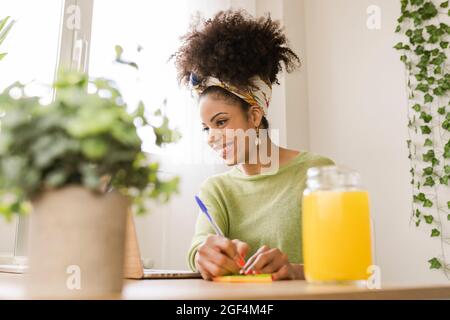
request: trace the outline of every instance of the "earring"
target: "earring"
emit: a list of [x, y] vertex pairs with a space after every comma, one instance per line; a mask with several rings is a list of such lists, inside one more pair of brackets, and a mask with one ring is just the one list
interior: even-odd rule
[[260, 145], [261, 141], [259, 137], [259, 127], [255, 127], [256, 129], [256, 134], [257, 136], [255, 140], [255, 145], [258, 146]]

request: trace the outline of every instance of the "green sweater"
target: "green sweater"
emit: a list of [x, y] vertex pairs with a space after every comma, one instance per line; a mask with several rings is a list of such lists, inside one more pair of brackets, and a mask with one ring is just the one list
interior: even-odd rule
[[[246, 258], [250, 257], [263, 245], [278, 249], [287, 254], [291, 263], [303, 263], [301, 232], [301, 204], [303, 191], [306, 186], [306, 170], [312, 166], [334, 165], [333, 160], [305, 151], [301, 151], [297, 156], [279, 168], [277, 173], [270, 175], [246, 175], [236, 166], [227, 172], [209, 177], [201, 186], [199, 195], [225, 236], [230, 239], [238, 239], [250, 244], [250, 251]], [[200, 212], [196, 222], [195, 232], [187, 258], [190, 269], [196, 271], [194, 259], [198, 246], [206, 239], [209, 234], [216, 234], [204, 214]]]

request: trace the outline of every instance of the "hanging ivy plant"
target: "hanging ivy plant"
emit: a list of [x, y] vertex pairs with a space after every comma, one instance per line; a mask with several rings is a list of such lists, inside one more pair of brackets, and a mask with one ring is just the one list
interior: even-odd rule
[[448, 59], [450, 27], [446, 22], [450, 17], [449, 1], [401, 0], [401, 15], [398, 19], [398, 25], [395, 31], [406, 36], [407, 41], [398, 43], [393, 47], [403, 53], [399, 59], [406, 65], [406, 75], [408, 94], [408, 124], [409, 138], [407, 142], [411, 164], [412, 186], [413, 192], [411, 220], [415, 222], [416, 226], [425, 225], [430, 230], [430, 238], [438, 238], [441, 242], [441, 254], [428, 259], [430, 269], [442, 269], [449, 280], [450, 265], [446, 250], [450, 244], [450, 233], [445, 231], [450, 225], [450, 190], [449, 186], [450, 172], [450, 107], [449, 94], [450, 84], [449, 63]]

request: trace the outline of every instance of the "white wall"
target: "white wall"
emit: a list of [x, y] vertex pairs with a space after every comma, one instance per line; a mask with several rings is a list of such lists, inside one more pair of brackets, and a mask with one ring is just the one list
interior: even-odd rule
[[[407, 134], [407, 102], [403, 64], [399, 60], [399, 54], [391, 47], [399, 41], [394, 32], [400, 9], [400, 1], [388, 0], [305, 0], [306, 62], [308, 69], [308, 101], [311, 150], [329, 156], [337, 161], [360, 171], [371, 196], [371, 208], [375, 226], [377, 262], [380, 266], [383, 280], [438, 282], [447, 281], [442, 272], [429, 270], [427, 260], [440, 253], [438, 240], [429, 239], [429, 231], [409, 223], [411, 208], [411, 192], [408, 155], [406, 146]], [[367, 7], [374, 4], [381, 8], [381, 30], [370, 30], [366, 27]]]

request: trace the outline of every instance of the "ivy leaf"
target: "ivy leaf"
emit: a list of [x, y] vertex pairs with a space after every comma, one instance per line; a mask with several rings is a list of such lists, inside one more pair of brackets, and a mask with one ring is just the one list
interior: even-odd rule
[[432, 116], [424, 112], [421, 112], [420, 119], [423, 119], [425, 123], [427, 123], [431, 122], [432, 118]]
[[433, 89], [433, 93], [437, 96], [441, 96], [444, 95], [445, 91], [442, 87], [438, 86], [440, 87], [437, 87]]
[[432, 150], [428, 150], [427, 153], [423, 154], [423, 161], [427, 162], [431, 162], [434, 159], [435, 155], [434, 151]]
[[441, 74], [442, 73], [442, 69], [441, 66], [437, 66], [434, 70], [434, 74]]
[[424, 218], [427, 224], [431, 224], [432, 223], [434, 219], [432, 215], [425, 215]]
[[427, 261], [430, 263], [430, 269], [439, 269], [443, 266], [442, 265], [437, 258], [433, 258]]
[[424, 207], [431, 207], [433, 206], [433, 202], [431, 200], [427, 199], [426, 199], [423, 204]]
[[425, 194], [423, 193], [419, 193], [419, 194], [414, 196], [414, 200], [417, 202], [422, 202], [426, 200]]
[[427, 176], [423, 185], [426, 186], [432, 187], [436, 184], [435, 183], [434, 179], [430, 176], [428, 176], [428, 178]]
[[416, 91], [417, 90], [421, 91], [425, 93], [429, 91], [429, 86], [426, 84], [420, 83], [422, 84], [418, 84], [416, 87]]
[[432, 175], [433, 173], [433, 167], [428, 167], [423, 169], [423, 174], [426, 175]]
[[399, 50], [403, 49], [403, 43], [401, 42], [397, 43], [393, 48]]
[[445, 144], [444, 151], [444, 156], [443, 154], [444, 159], [450, 159], [450, 139], [446, 145]]
[[427, 93], [428, 94], [425, 94], [424, 98], [424, 102], [426, 103], [430, 103], [433, 102], [434, 98], [434, 97]]
[[448, 185], [450, 175], [445, 175], [447, 176], [440, 177], [439, 181], [441, 185]]
[[441, 115], [444, 115], [445, 113], [445, 106], [441, 107], [436, 111]]
[[416, 209], [416, 213], [415, 214], [418, 219], [422, 213], [418, 210], [420, 209]]
[[438, 229], [434, 228], [434, 230], [433, 228], [430, 236], [432, 237], [436, 237], [440, 236], [440, 231]]
[[445, 1], [441, 3], [440, 6], [442, 8], [448, 8], [449, 2], [450, 1]]
[[428, 137], [425, 141], [424, 146], [427, 147], [432, 147], [433, 145], [432, 139], [431, 141]]
[[444, 169], [445, 174], [450, 174], [450, 165], [446, 165], [445, 164]]
[[450, 131], [450, 120], [446, 119], [447, 120], [444, 120], [442, 124], [442, 128], [448, 131]]
[[[421, 108], [422, 107], [418, 104], [416, 104], [411, 108], [417, 112], [420, 112]], [[445, 110], [445, 107], [444, 108]]]
[[431, 132], [431, 128], [428, 126], [420, 126], [420, 127], [422, 134], [430, 134]]

